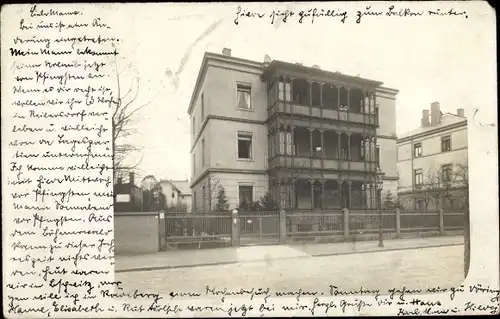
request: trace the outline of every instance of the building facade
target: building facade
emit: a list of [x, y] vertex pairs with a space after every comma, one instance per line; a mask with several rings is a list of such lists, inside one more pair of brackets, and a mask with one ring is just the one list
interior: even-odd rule
[[375, 205], [376, 192], [374, 186], [377, 168], [385, 172], [384, 189], [397, 190], [396, 138], [395, 127], [395, 105], [397, 90], [382, 87], [380, 82], [323, 70], [318, 66], [307, 67], [302, 65], [273, 60], [266, 56], [263, 62], [250, 61], [231, 56], [230, 50], [224, 49], [222, 54], [205, 53], [188, 111], [191, 120], [192, 138], [192, 196], [196, 210], [210, 211], [215, 204], [219, 187], [224, 186], [231, 208], [238, 207], [241, 202], [258, 201], [267, 191], [284, 209], [293, 210], [356, 208], [369, 208]]
[[179, 210], [186, 212], [190, 212], [192, 207], [191, 190], [189, 187], [189, 180], [166, 180], [164, 179], [159, 182], [161, 186], [162, 192], [166, 199], [166, 208], [175, 207]]
[[421, 123], [420, 127], [401, 136], [397, 141], [397, 153], [399, 178], [398, 193], [398, 198], [401, 205], [411, 209], [462, 209], [468, 198], [468, 181], [467, 120], [462, 109], [458, 109], [456, 114], [442, 113], [438, 102], [433, 102], [430, 110], [423, 110]]

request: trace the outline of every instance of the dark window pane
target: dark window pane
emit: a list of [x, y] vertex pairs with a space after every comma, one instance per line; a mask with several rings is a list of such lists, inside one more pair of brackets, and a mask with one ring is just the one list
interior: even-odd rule
[[251, 136], [245, 136], [241, 135], [243, 136], [238, 136], [238, 158], [243, 159], [251, 159], [251, 145], [252, 139], [251, 141]]

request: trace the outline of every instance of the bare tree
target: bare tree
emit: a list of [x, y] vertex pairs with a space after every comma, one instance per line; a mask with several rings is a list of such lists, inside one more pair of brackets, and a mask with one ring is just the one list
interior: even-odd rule
[[[452, 209], [456, 208], [465, 209], [468, 205], [468, 168], [467, 164], [454, 164], [452, 170], [445, 174], [442, 170], [434, 168], [430, 168], [424, 178], [424, 183], [420, 186], [422, 200], [424, 201], [425, 209], [428, 209], [428, 205], [430, 202], [434, 202], [437, 208], [443, 208], [445, 201], [448, 201], [448, 206]], [[460, 202], [459, 207], [453, 207], [456, 202]]]
[[197, 197], [195, 205], [196, 205], [196, 211], [201, 209], [204, 213], [206, 212], [210, 212], [214, 210], [217, 202], [217, 197], [220, 191], [223, 187], [220, 181], [216, 176], [209, 174], [209, 177], [203, 181], [203, 185], [199, 188], [198, 187], [198, 192], [201, 192], [201, 196]]
[[468, 168], [468, 164], [456, 164], [454, 169], [452, 173], [452, 189], [454, 193], [454, 197], [461, 202], [460, 209], [464, 209], [468, 211], [469, 209], [469, 181]]
[[440, 171], [431, 166], [424, 176], [423, 184], [418, 186], [419, 191], [420, 195], [419, 196], [424, 203], [425, 210], [429, 209], [429, 203], [434, 202], [438, 208], [440, 200], [442, 194], [442, 188], [440, 175]]
[[[136, 163], [130, 164], [124, 163], [129, 159], [132, 154], [142, 151], [143, 147], [129, 142], [131, 136], [137, 133], [136, 129], [132, 126], [136, 123], [138, 112], [152, 103], [161, 90], [158, 90], [156, 96], [144, 103], [139, 103], [138, 98], [140, 94], [140, 77], [136, 75], [132, 76], [128, 90], [124, 90], [122, 86], [124, 81], [122, 78], [123, 72], [131, 67], [130, 65], [119, 71], [118, 63], [115, 57], [114, 64], [115, 64], [116, 86], [116, 98], [111, 97], [109, 102], [112, 109], [112, 138], [113, 160], [113, 169], [114, 179], [125, 171], [136, 170], [142, 161], [143, 155]], [[164, 84], [160, 83], [159, 87], [162, 88]]]
[[[133, 80], [129, 90], [125, 93], [122, 92], [120, 77], [121, 73], [116, 67], [116, 74], [117, 92], [118, 96], [117, 100], [113, 105], [112, 130], [113, 164], [113, 170], [120, 174], [122, 170], [132, 170], [140, 164], [140, 161], [134, 165], [129, 166], [125, 166], [124, 162], [131, 153], [140, 151], [142, 148], [123, 141], [132, 135], [135, 131], [131, 126], [135, 114], [141, 109], [149, 104], [139, 105], [135, 105], [135, 102], [139, 94], [139, 78], [137, 77]], [[135, 91], [134, 88], [134, 81], [135, 83]]]

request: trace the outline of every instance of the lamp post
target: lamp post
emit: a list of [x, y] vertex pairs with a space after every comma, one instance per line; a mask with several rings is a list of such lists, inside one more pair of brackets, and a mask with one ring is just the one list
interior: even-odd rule
[[383, 189], [383, 178], [385, 174], [378, 167], [376, 175], [376, 196], [377, 208], [379, 211], [379, 242], [378, 246], [380, 247], [384, 247], [383, 238], [383, 221], [382, 217], [381, 200], [379, 194], [381, 194], [381, 190]]

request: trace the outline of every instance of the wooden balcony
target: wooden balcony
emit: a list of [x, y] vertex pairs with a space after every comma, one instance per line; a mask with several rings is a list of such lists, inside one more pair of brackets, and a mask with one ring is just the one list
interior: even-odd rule
[[369, 172], [376, 172], [376, 163], [368, 161], [341, 160], [334, 158], [308, 157], [297, 156], [276, 155], [269, 162], [269, 169], [284, 167], [298, 170], [303, 169], [329, 170], [338, 171], [346, 171]]
[[336, 109], [332, 109], [306, 106], [292, 103], [286, 103], [279, 100], [274, 106], [270, 108], [268, 116], [270, 117], [277, 112], [289, 115], [303, 116], [319, 118], [338, 121], [348, 122], [378, 126], [378, 118], [377, 114], [347, 112]]

